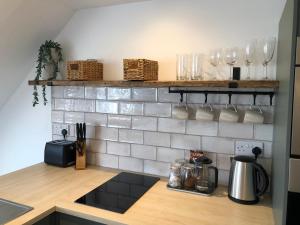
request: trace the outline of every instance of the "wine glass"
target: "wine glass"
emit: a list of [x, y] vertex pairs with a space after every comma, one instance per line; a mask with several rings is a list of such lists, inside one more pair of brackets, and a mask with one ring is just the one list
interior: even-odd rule
[[245, 47], [245, 64], [247, 67], [247, 75], [246, 79], [249, 80], [250, 80], [251, 76], [250, 75], [250, 66], [254, 63], [255, 59], [256, 50], [257, 40], [252, 40], [248, 42], [247, 43]]
[[214, 50], [210, 51], [209, 61], [211, 65], [215, 68], [216, 72], [216, 73], [213, 77], [213, 78], [211, 79], [216, 80], [218, 74], [219, 74], [218, 70], [218, 66], [219, 66], [222, 60], [222, 50], [220, 49], [216, 49], [218, 50]]
[[262, 54], [263, 58], [262, 60], [262, 64], [265, 69], [265, 75], [264, 79], [267, 80], [269, 79], [268, 74], [268, 65], [273, 58], [275, 50], [276, 44], [276, 38], [274, 37], [270, 37], [272, 38], [267, 38], [262, 40], [261, 45]]
[[226, 65], [227, 63], [230, 67], [230, 80], [234, 79], [233, 78], [233, 71], [232, 73], [234, 65], [236, 65], [238, 61], [239, 57], [239, 49], [236, 47], [233, 48], [230, 48], [225, 50], [225, 59]]

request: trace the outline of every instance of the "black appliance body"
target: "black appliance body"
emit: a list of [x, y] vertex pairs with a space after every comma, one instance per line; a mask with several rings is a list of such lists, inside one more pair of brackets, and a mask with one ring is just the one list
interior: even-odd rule
[[119, 213], [123, 214], [151, 188], [155, 183], [159, 181], [159, 178], [150, 176], [136, 174], [132, 173], [122, 172], [108, 181], [75, 201], [77, 203], [78, 203]]
[[67, 167], [75, 164], [76, 154], [76, 146], [75, 142], [71, 141], [61, 140], [57, 140], [55, 141], [47, 142], [45, 147], [44, 156], [44, 162], [47, 164], [62, 167]]

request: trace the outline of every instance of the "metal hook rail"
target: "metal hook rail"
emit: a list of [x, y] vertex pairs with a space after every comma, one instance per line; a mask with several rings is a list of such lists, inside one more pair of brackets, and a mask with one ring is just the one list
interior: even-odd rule
[[270, 104], [272, 107], [273, 103], [273, 98], [275, 94], [275, 92], [273, 91], [245, 91], [225, 90], [184, 90], [180, 89], [172, 90], [172, 87], [169, 87], [169, 93], [175, 93], [180, 94], [180, 102], [183, 102], [183, 94], [193, 93], [194, 94], [205, 94], [205, 101], [207, 104], [207, 98], [208, 94], [225, 94], [229, 96], [229, 104], [231, 104], [231, 99], [232, 95], [253, 95], [254, 101], [254, 106], [256, 103], [256, 97], [259, 95], [268, 95], [270, 98]]

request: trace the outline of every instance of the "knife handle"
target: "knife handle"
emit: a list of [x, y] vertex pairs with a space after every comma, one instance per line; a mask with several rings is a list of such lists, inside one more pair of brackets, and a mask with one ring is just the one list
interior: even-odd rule
[[87, 124], [83, 123], [83, 140], [86, 140], [86, 125]]

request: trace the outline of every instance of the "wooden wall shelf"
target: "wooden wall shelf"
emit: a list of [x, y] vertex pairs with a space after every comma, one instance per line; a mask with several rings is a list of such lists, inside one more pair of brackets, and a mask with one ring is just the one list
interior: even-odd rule
[[36, 81], [33, 80], [29, 81], [29, 85], [36, 85], [59, 86], [88, 86], [111, 87], [202, 87], [229, 88], [227, 87], [236, 88], [271, 88], [275, 89], [279, 87], [279, 81], [275, 80], [253, 80], [231, 81], [227, 80], [205, 81], [143, 81], [99, 81], [74, 81], [66, 80], [44, 81], [46, 80]]

